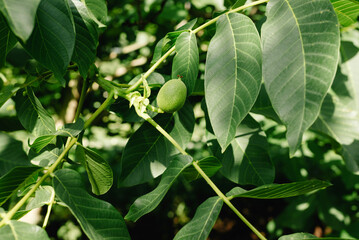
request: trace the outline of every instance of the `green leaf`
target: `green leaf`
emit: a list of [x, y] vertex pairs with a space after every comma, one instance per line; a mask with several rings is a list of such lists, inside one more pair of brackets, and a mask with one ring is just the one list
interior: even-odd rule
[[243, 6], [246, 2], [248, 0], [238, 0], [233, 4], [234, 5], [230, 8], [233, 9]]
[[26, 206], [26, 210], [30, 210], [44, 206], [50, 204], [53, 199], [55, 194], [54, 190], [52, 186], [46, 186], [48, 185], [44, 186], [40, 186], [35, 192], [35, 197], [30, 200]]
[[1, 107], [17, 92], [20, 88], [20, 87], [13, 85], [5, 85], [0, 91], [0, 107]]
[[224, 153], [221, 152], [221, 149], [217, 141], [213, 139], [209, 141], [210, 148], [215, 156], [220, 160], [223, 166], [220, 170], [223, 176], [236, 183], [244, 185], [249, 184], [259, 186], [264, 184], [268, 184], [273, 182], [275, 175], [275, 169], [268, 152], [268, 144], [264, 133], [257, 122], [256, 122], [249, 114], [237, 128], [236, 136]]
[[254, 189], [247, 191], [244, 190], [239, 187], [233, 189], [226, 195], [232, 198], [239, 197], [253, 198], [260, 199], [272, 199], [285, 198], [297, 196], [313, 192], [314, 191], [324, 189], [332, 185], [328, 182], [314, 179], [315, 180], [310, 180], [298, 182], [289, 183], [281, 184], [273, 184], [263, 185]]
[[105, 27], [105, 25], [107, 21], [107, 8], [105, 0], [84, 0], [84, 2], [87, 8], [91, 14], [92, 19], [97, 23], [99, 27]]
[[12, 220], [7, 223], [9, 224], [0, 228], [0, 239], [13, 240], [27, 240], [31, 239], [42, 240], [50, 240], [45, 230], [38, 226], [23, 222]]
[[293, 233], [295, 234], [286, 235], [279, 238], [278, 240], [302, 240], [306, 239], [307, 240], [355, 240], [352, 238], [343, 238], [331, 237], [327, 237], [319, 238], [314, 235], [307, 233]]
[[0, 176], [2, 176], [7, 173], [12, 169], [15, 167], [20, 166], [29, 166], [30, 164], [26, 155], [26, 154], [23, 149], [23, 145], [22, 142], [18, 141], [6, 134], [0, 132]]
[[207, 56], [205, 74], [205, 86], [206, 100], [210, 121], [215, 134], [223, 152], [235, 137], [237, 127], [247, 114], [254, 104], [259, 92], [261, 83], [261, 58], [262, 60], [260, 39], [254, 23], [246, 16], [236, 13], [224, 14], [218, 19], [216, 33], [209, 45]]
[[[7, 25], [7, 24], [3, 16], [0, 13], [0, 68], [4, 65], [6, 58], [7, 53], [14, 47], [17, 41], [16, 37], [15, 36], [11, 31]], [[0, 104], [0, 108], [1, 106], [3, 104]], [[1, 103], [1, 99], [0, 101]]]
[[176, 41], [175, 48], [177, 53], [173, 59], [172, 72], [172, 78], [174, 79], [179, 77], [177, 76], [181, 76], [182, 80], [185, 84], [187, 88], [187, 94], [189, 95], [193, 92], [196, 82], [198, 75], [199, 55], [197, 43], [196, 38], [196, 34], [188, 32], [182, 32]]
[[91, 150], [80, 145], [77, 145], [76, 152], [76, 156], [79, 160], [86, 168], [87, 173], [92, 187], [92, 192], [97, 195], [101, 195], [106, 193], [111, 187], [113, 183], [113, 174], [111, 166], [99, 155], [95, 152]]
[[359, 141], [357, 140], [356, 140], [350, 144], [344, 145], [342, 145], [341, 155], [342, 155], [345, 161], [347, 169], [354, 173], [355, 174], [359, 175]]
[[[156, 72], [154, 72], [146, 79], [149, 86], [162, 86], [165, 82], [165, 81], [164, 77], [160, 74]], [[138, 75], [134, 78], [127, 84], [132, 85], [134, 84], [141, 78], [142, 74], [141, 74], [139, 75]]]
[[184, 240], [191, 239], [206, 240], [216, 221], [223, 205], [223, 200], [218, 197], [211, 197], [204, 202], [198, 207], [194, 216], [192, 220], [185, 225], [175, 236], [174, 240], [178, 240], [182, 239]]
[[62, 151], [63, 147], [55, 147], [57, 146], [51, 144], [47, 146], [38, 153], [37, 153], [32, 149], [30, 149], [28, 157], [32, 164], [43, 167], [51, 166], [50, 165], [55, 162], [60, 155]]
[[6, 19], [13, 33], [17, 36], [24, 42], [29, 38], [34, 28], [35, 20], [35, 16], [36, 12], [41, 0], [23, 0], [20, 5], [17, 1], [9, 0], [0, 0], [0, 10]]
[[192, 161], [192, 157], [183, 155], [176, 155], [176, 157], [172, 160], [170, 164], [164, 173], [159, 184], [153, 191], [138, 198], [131, 206], [125, 218], [127, 220], [136, 222], [139, 218], [155, 209], [159, 204], [162, 200], [167, 192], [170, 188], [173, 183], [184, 169], [191, 165]]
[[[156, 129], [149, 123], [145, 122], [130, 138], [124, 150], [122, 157], [122, 172], [119, 181], [119, 186], [131, 186], [143, 183], [155, 178], [161, 175], [169, 164], [172, 156], [178, 153], [178, 150]], [[171, 114], [162, 114], [155, 117], [154, 120], [163, 128], [179, 143], [181, 147], [185, 147], [191, 138], [195, 121], [192, 106], [189, 104], [185, 104], [185, 106], [179, 111], [173, 115]]]
[[19, 166], [14, 168], [5, 175], [0, 178], [0, 206], [4, 203], [14, 194], [16, 194], [17, 190], [20, 188], [22, 183], [24, 182], [40, 168], [35, 166]]
[[279, 123], [281, 123], [281, 121], [278, 116], [274, 110], [267, 93], [264, 86], [262, 84], [260, 92], [254, 105], [251, 110], [251, 112], [262, 115], [275, 121]]
[[319, 239], [316, 236], [308, 233], [294, 233], [296, 234], [292, 234], [280, 237], [278, 240], [295, 240], [312, 239]]
[[331, 0], [332, 3], [335, 11], [338, 17], [338, 19], [340, 23], [343, 27], [346, 27], [356, 22], [359, 15], [359, 3], [358, 1], [348, 0]]
[[130, 239], [125, 223], [120, 213], [109, 203], [93, 197], [86, 192], [82, 180], [81, 175], [75, 171], [70, 169], [62, 169], [57, 171], [56, 171], [53, 180], [53, 185], [56, 194], [59, 199], [64, 202], [76, 218], [84, 231], [89, 238], [94, 240], [111, 238], [112, 239]]
[[84, 4], [80, 1], [76, 0], [69, 0], [70, 9], [74, 18], [76, 34], [76, 38], [74, 50], [72, 58], [74, 62], [77, 62], [79, 67], [79, 71], [82, 77], [86, 79], [89, 68], [94, 63], [96, 55], [96, 51], [98, 43], [98, 36], [97, 25], [90, 16], [88, 10]]
[[71, 123], [65, 124], [65, 126], [64, 127], [59, 129], [56, 133], [57, 136], [72, 137], [76, 137], [81, 133], [84, 128], [84, 122], [80, 117], [75, 123]]
[[15, 99], [16, 105], [16, 110], [20, 121], [24, 128], [36, 136], [40, 136], [53, 133], [56, 131], [55, 125], [54, 121], [50, 115], [43, 107], [38, 99], [34, 94], [31, 88], [26, 88], [26, 96], [20, 93], [18, 93]]
[[289, 203], [283, 209], [278, 216], [273, 220], [278, 228], [288, 228], [293, 230], [291, 231], [300, 231], [304, 229], [309, 229], [315, 224], [318, 205], [321, 203], [319, 202], [316, 194], [308, 196], [305, 195], [299, 196], [294, 199], [290, 199]]
[[273, 106], [280, 118], [287, 128], [287, 138], [290, 149], [290, 154], [293, 155], [300, 145], [303, 133], [311, 126], [318, 116], [321, 105], [327, 92], [333, 81], [338, 60], [338, 52], [340, 43], [339, 24], [332, 5], [329, 0], [315, 0], [311, 1], [293, 0], [271, 0], [267, 6], [267, 19], [262, 28], [263, 56], [263, 77], [266, 89]]
[[[197, 162], [200, 167], [206, 174], [209, 177], [213, 176], [222, 166], [221, 162], [215, 157], [211, 156], [200, 160], [198, 161]], [[192, 181], [201, 178], [201, 176], [195, 168], [191, 165], [183, 171], [183, 175], [188, 181]]]
[[359, 172], [359, 162], [357, 156], [359, 152], [357, 149], [359, 137], [359, 72], [358, 68], [359, 60], [359, 49], [351, 42], [343, 41], [341, 45], [341, 63], [332, 86], [332, 89], [325, 98], [318, 118], [311, 127], [311, 129], [321, 132], [331, 137], [341, 144], [342, 144], [342, 153], [348, 169], [353, 172]]
[[186, 31], [184, 30], [189, 30], [193, 28], [197, 21], [197, 19], [193, 19], [176, 30], [176, 31], [168, 33], [165, 37], [158, 41], [158, 42], [155, 47], [153, 58], [151, 62], [151, 64], [153, 64], [161, 58], [163, 54], [167, 52], [168, 50], [174, 46], [178, 37], [182, 33]]
[[53, 71], [56, 78], [64, 85], [65, 81], [63, 78], [71, 59], [73, 53], [75, 42], [75, 30], [72, 15], [67, 2], [63, 0], [42, 0], [37, 11], [35, 27], [32, 34], [26, 43], [22, 44], [29, 54], [47, 68]]
[[36, 138], [32, 145], [30, 147], [37, 153], [38, 153], [45, 147], [51, 143], [56, 139], [56, 135], [46, 135]]

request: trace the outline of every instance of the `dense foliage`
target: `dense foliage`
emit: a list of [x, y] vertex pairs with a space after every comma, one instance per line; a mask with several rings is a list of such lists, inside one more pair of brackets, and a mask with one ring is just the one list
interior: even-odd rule
[[[21, 4], [11, 0], [0, 0], [0, 239], [149, 239], [296, 239], [359, 239], [359, 89], [359, 0], [200, 0], [144, 0], [122, 0], [23, 0]], [[29, 223], [22, 220], [37, 210], [42, 220]], [[170, 79], [178, 81], [174, 87], [165, 90]]]

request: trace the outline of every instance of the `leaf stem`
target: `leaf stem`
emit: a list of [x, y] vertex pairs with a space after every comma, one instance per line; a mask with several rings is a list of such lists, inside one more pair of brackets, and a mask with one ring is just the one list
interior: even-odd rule
[[270, 0], [258, 0], [260, 1], [253, 2], [239, 7], [234, 9], [232, 9], [227, 12], [220, 15], [215, 18], [214, 18], [198, 27], [191, 32], [196, 33], [200, 31], [205, 28], [214, 23], [224, 14], [226, 14], [240, 11], [250, 7], [258, 5], [264, 3], [268, 2]]
[[[138, 88], [142, 82], [143, 79], [147, 79], [147, 78], [171, 53], [175, 51], [175, 46], [171, 48], [157, 61], [156, 62], [137, 82], [127, 89], [127, 93], [131, 92]], [[268, 2], [270, 0], [258, 0], [260, 1], [253, 2], [242, 6], [231, 10], [223, 14], [233, 13], [231, 12], [237, 12], [253, 6]], [[198, 27], [191, 32], [194, 33], [194, 34], [214, 23], [219, 19], [222, 14], [214, 18]]]
[[48, 222], [51, 212], [52, 207], [55, 200], [55, 191], [53, 190], [51, 194], [50, 204], [48, 204], [47, 211], [43, 224], [42, 228], [45, 229], [48, 223]]
[[77, 138], [71, 138], [71, 140], [68, 145], [60, 155], [54, 163], [54, 164], [49, 167], [47, 171], [38, 181], [29, 191], [25, 196], [21, 198], [19, 202], [9, 211], [1, 221], [0, 223], [0, 227], [1, 227], [11, 220], [14, 215], [25, 203], [48, 176], [51, 175], [71, 148], [77, 141]]
[[[197, 171], [205, 180], [216, 193], [230, 208], [253, 232], [257, 235], [259, 239], [263, 240], [267, 240], [246, 218], [242, 215], [230, 201], [220, 190], [201, 168], [198, 164], [198, 161], [193, 161], [192, 163], [195, 168]], [[189, 155], [176, 141], [176, 140], [171, 137], [164, 129], [151, 118], [147, 117], [148, 118], [143, 118], [152, 125], [171, 142], [183, 155]]]
[[74, 119], [74, 121], [75, 123], [77, 119], [78, 120], [79, 117], [82, 110], [82, 109], [85, 99], [88, 87], [88, 79], [86, 79], [88, 78], [84, 79], [82, 86], [81, 93], [80, 92], [80, 97], [76, 111]]
[[149, 70], [147, 70], [145, 74], [134, 84], [129, 88], [128, 88], [126, 92], [128, 93], [132, 91], [133, 91], [139, 87], [143, 80], [143, 79], [147, 79], [149, 76], [170, 54], [175, 51], [175, 46], [174, 46], [166, 52]]
[[84, 124], [84, 129], [88, 127], [100, 114], [103, 110], [104, 110], [112, 103], [114, 95], [114, 91], [110, 91], [108, 96], [107, 98], [97, 110], [91, 116]]
[[147, 117], [149, 118], [145, 118], [145, 120], [155, 127], [158, 131], [166, 137], [183, 155], [189, 155], [177, 142], [177, 141], [170, 136], [159, 124], [152, 119], [153, 118]]
[[216, 193], [229, 207], [251, 230], [258, 236], [258, 238], [262, 240], [266, 240], [266, 238], [249, 222], [237, 209], [230, 201], [220, 190], [206, 174], [201, 168], [198, 164], [198, 161], [193, 161], [193, 165], [198, 172], [205, 180], [211, 187]]

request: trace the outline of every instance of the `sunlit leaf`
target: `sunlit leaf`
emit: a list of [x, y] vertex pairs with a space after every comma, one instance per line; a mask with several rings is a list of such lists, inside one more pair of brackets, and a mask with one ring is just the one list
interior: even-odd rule
[[332, 3], [339, 20], [340, 24], [345, 27], [346, 27], [356, 22], [359, 15], [359, 2], [355, 0], [331, 0]]
[[196, 82], [198, 74], [199, 56], [198, 48], [195, 34], [188, 32], [182, 32], [176, 41], [176, 45], [175, 46], [177, 54], [175, 56], [173, 60], [172, 71], [172, 79], [176, 78], [181, 77], [183, 82], [186, 84], [187, 90], [187, 94], [189, 95], [193, 92]]
[[358, 67], [359, 61], [359, 49], [351, 42], [347, 41], [343, 41], [341, 45], [341, 62], [332, 86], [332, 89], [325, 98], [318, 118], [311, 127], [311, 129], [321, 132], [330, 136], [342, 145], [342, 153], [348, 169], [353, 172], [359, 172], [359, 162], [357, 157], [359, 153], [358, 149], [359, 131], [359, 71]]
[[26, 210], [30, 210], [41, 207], [44, 205], [48, 204], [52, 201], [55, 194], [52, 186], [40, 186], [35, 192], [35, 197], [30, 200], [26, 206]]
[[90, 15], [93, 19], [98, 25], [100, 27], [105, 27], [105, 25], [107, 21], [107, 8], [105, 0], [85, 0], [83, 1], [91, 14], [92, 15]]
[[267, 3], [267, 19], [262, 28], [263, 56], [263, 77], [266, 89], [273, 106], [280, 118], [287, 128], [287, 138], [290, 149], [290, 154], [293, 155], [300, 145], [303, 133], [311, 126], [318, 116], [321, 105], [328, 90], [332, 83], [338, 61], [339, 45], [339, 24], [332, 5], [329, 0], [315, 0], [311, 1], [295, 0], [272, 0]]
[[23, 222], [12, 220], [7, 223], [9, 224], [0, 228], [0, 239], [13, 240], [27, 240], [31, 239], [42, 240], [50, 240], [45, 230], [40, 227], [39, 226]]
[[273, 184], [263, 185], [254, 189], [247, 191], [244, 190], [239, 187], [233, 189], [226, 195], [233, 197], [231, 198], [237, 197], [241, 197], [261, 199], [270, 199], [285, 198], [297, 196], [313, 192], [314, 191], [324, 189], [332, 185], [328, 182], [319, 180], [308, 180], [306, 181], [299, 182], [280, 184]]
[[262, 78], [261, 75], [261, 46], [259, 36], [255, 26], [251, 20], [246, 16], [236, 13], [224, 14], [218, 19], [216, 33], [209, 45], [207, 56], [205, 74], [205, 84], [206, 102], [208, 110], [209, 118], [215, 134], [223, 152], [235, 137], [237, 127], [247, 114], [255, 102], [259, 92]]
[[0, 11], [5, 17], [8, 23], [14, 34], [18, 36], [25, 43], [30, 36], [34, 28], [36, 12], [41, 0], [22, 0], [20, 5], [17, 1], [9, 0], [0, 0]]

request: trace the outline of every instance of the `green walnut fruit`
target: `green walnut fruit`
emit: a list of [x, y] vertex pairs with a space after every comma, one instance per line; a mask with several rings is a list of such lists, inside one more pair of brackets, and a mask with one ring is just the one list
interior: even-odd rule
[[177, 111], [184, 105], [187, 95], [187, 90], [186, 85], [180, 80], [182, 79], [172, 79], [165, 83], [161, 88], [157, 96], [157, 103], [159, 108], [165, 112], [172, 113]]

